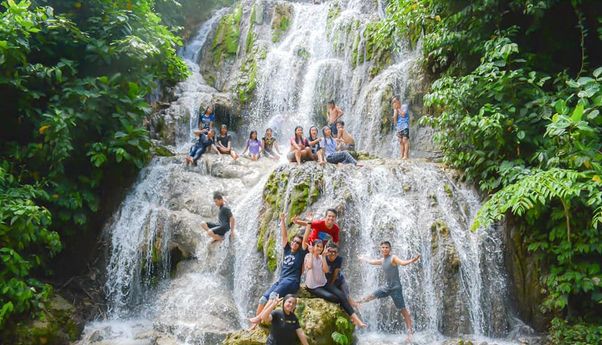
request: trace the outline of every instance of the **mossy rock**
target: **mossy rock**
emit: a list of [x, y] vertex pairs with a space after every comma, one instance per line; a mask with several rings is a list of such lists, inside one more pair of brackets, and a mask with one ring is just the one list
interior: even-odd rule
[[[354, 328], [348, 317], [338, 304], [334, 304], [318, 298], [298, 298], [297, 308], [295, 312], [306, 335], [310, 344], [315, 345], [337, 345], [332, 336], [336, 332], [346, 337], [351, 342]], [[224, 340], [223, 345], [262, 345], [266, 343], [269, 332], [269, 327], [262, 325], [253, 330], [242, 330], [232, 333]]]
[[14, 328], [5, 330], [0, 336], [5, 344], [20, 345], [67, 345], [78, 339], [83, 329], [83, 323], [75, 318], [75, 307], [58, 295], [54, 295], [44, 305], [41, 311], [34, 320], [18, 323]]
[[224, 58], [233, 57], [235, 56], [238, 50], [240, 35], [240, 24], [242, 16], [242, 5], [238, 4], [231, 13], [223, 16], [218, 25], [212, 45], [213, 61], [214, 66], [220, 66]]
[[283, 35], [287, 32], [292, 20], [293, 12], [293, 6], [289, 3], [277, 3], [274, 7], [272, 18], [271, 26], [272, 30], [272, 40], [274, 43], [279, 42]]
[[164, 146], [157, 143], [154, 143], [152, 147], [152, 148], [154, 155], [164, 157], [171, 157], [175, 155], [175, 153], [173, 152], [168, 148]]

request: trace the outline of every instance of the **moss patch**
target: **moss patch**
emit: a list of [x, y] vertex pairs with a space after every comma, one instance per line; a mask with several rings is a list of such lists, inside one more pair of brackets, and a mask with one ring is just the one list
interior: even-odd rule
[[274, 7], [273, 15], [271, 24], [272, 32], [272, 42], [279, 42], [282, 37], [288, 30], [291, 23], [292, 13], [293, 9], [291, 4], [285, 3], [277, 3]]
[[219, 23], [212, 45], [213, 57], [213, 62], [214, 66], [220, 66], [222, 63], [224, 58], [232, 57], [236, 55], [238, 49], [240, 34], [240, 24], [242, 16], [242, 5], [238, 4], [230, 14], [223, 16]]

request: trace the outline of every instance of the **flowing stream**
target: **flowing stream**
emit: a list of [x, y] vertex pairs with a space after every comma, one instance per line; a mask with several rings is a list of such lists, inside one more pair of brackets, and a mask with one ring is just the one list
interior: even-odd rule
[[[322, 180], [320, 196], [310, 209], [321, 215], [330, 206], [343, 211], [339, 221], [342, 231], [341, 253], [346, 259], [344, 270], [354, 297], [364, 296], [379, 286], [379, 269], [361, 263], [357, 258], [360, 253], [375, 257], [381, 240], [391, 240], [394, 253], [404, 259], [421, 254], [421, 261], [400, 269], [406, 303], [413, 316], [418, 344], [445, 343], [453, 335], [500, 344], [517, 342], [507, 336], [517, 324], [509, 307], [501, 228], [482, 229], [474, 233], [468, 230], [480, 203], [477, 192], [453, 179], [453, 173], [436, 164], [418, 159], [403, 162], [393, 159], [399, 152], [392, 132], [380, 133], [390, 94], [406, 94], [410, 69], [419, 54], [400, 45], [391, 64], [375, 76], [370, 76], [371, 61], [364, 62], [365, 46], [363, 35], [366, 24], [384, 16], [384, 2], [342, 1], [290, 3], [293, 15], [289, 29], [279, 43], [270, 42], [265, 58], [258, 66], [258, 86], [241, 128], [263, 130], [273, 126], [282, 145], [296, 124], [307, 130], [312, 123], [325, 123], [324, 106], [327, 100], [335, 99], [345, 112], [344, 118], [360, 149], [386, 158], [370, 160], [364, 168], [326, 166], [318, 167], [314, 162], [295, 169], [266, 159], [254, 162], [244, 159], [234, 162], [228, 157], [204, 157], [199, 167], [185, 168], [181, 159], [187, 148], [200, 106], [208, 103], [217, 90], [208, 85], [200, 73], [198, 64], [219, 20], [229, 9], [220, 10], [199, 28], [198, 32], [180, 52], [192, 72], [191, 77], [177, 86], [177, 98], [167, 111], [181, 117], [176, 130], [177, 157], [155, 158], [139, 175], [138, 180], [106, 227], [106, 238], [110, 246], [105, 289], [110, 308], [108, 319], [89, 323], [79, 345], [219, 344], [227, 333], [246, 327], [261, 294], [277, 277], [267, 271], [263, 255], [255, 249], [264, 186], [271, 171], [294, 174], [294, 170]], [[370, 326], [367, 331], [356, 332], [358, 344], [403, 344], [404, 322], [388, 298], [361, 306], [361, 315]], [[217, 210], [212, 204], [211, 192], [223, 190], [237, 220], [237, 237], [215, 245], [200, 231], [199, 223], [216, 219]], [[282, 199], [286, 205], [295, 182], [291, 178]], [[335, 2], [341, 9], [336, 19], [329, 19], [328, 14]], [[178, 255], [192, 258], [178, 264], [175, 271], [172, 259]], [[413, 149], [413, 157], [420, 156], [420, 150]]]

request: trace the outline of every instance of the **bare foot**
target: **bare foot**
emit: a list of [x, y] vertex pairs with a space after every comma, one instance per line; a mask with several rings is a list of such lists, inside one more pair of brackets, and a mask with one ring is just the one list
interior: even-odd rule
[[368, 327], [369, 326], [365, 323], [360, 321], [357, 325], [356, 323], [356, 327], [361, 328], [359, 329], [364, 329]]
[[408, 334], [405, 340], [406, 343], [413, 343], [413, 335], [412, 333], [408, 333]]
[[259, 321], [258, 317], [252, 317], [254, 318], [250, 318], [249, 321], [251, 324], [249, 328], [248, 329], [249, 331], [253, 330], [259, 325]]

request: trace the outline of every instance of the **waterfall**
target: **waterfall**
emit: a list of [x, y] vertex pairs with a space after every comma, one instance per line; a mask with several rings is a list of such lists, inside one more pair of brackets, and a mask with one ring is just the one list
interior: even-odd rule
[[[420, 160], [401, 162], [390, 158], [399, 154], [395, 135], [382, 129], [390, 95], [404, 95], [410, 78], [409, 71], [419, 53], [401, 45], [391, 64], [371, 77], [372, 62], [366, 60], [365, 26], [384, 15], [384, 1], [337, 0], [318, 4], [281, 2], [292, 6], [292, 23], [279, 42], [269, 42], [264, 59], [258, 62], [257, 88], [245, 115], [242, 130], [255, 129], [260, 133], [272, 126], [285, 152], [294, 126], [325, 125], [325, 103], [333, 98], [345, 112], [343, 119], [360, 149], [389, 159], [371, 160], [366, 168], [307, 165], [295, 168], [264, 159], [256, 162], [219, 157], [203, 158], [199, 167], [185, 168], [181, 162], [195, 127], [200, 105], [209, 103], [218, 91], [205, 82], [198, 64], [218, 22], [230, 9], [220, 10], [204, 24], [180, 52], [192, 74], [175, 88], [176, 99], [165, 112], [175, 124], [176, 157], [155, 158], [140, 174], [137, 181], [107, 225], [105, 235], [110, 246], [105, 289], [109, 305], [109, 318], [88, 324], [79, 345], [161, 344], [160, 338], [171, 344], [219, 344], [226, 334], [246, 326], [262, 292], [278, 277], [267, 270], [263, 254], [257, 251], [257, 233], [263, 205], [263, 193], [269, 174], [322, 175], [319, 198], [309, 208], [321, 216], [327, 208], [335, 207], [342, 212], [338, 222], [342, 230], [341, 254], [346, 259], [343, 271], [349, 281], [353, 298], [367, 295], [379, 286], [380, 269], [361, 263], [357, 257], [362, 253], [376, 258], [380, 241], [390, 240], [394, 253], [404, 260], [420, 253], [422, 260], [400, 269], [406, 303], [413, 316], [419, 344], [442, 343], [449, 339], [442, 334], [466, 334], [475, 339], [506, 336], [511, 312], [507, 307], [507, 284], [503, 264], [503, 245], [501, 228], [481, 229], [473, 234], [468, 229], [480, 204], [477, 192], [457, 181], [444, 167]], [[403, 320], [388, 298], [363, 305], [360, 313], [370, 328], [356, 333], [359, 344], [402, 344]], [[213, 190], [223, 190], [237, 220], [237, 237], [213, 245], [199, 228], [201, 222], [215, 219], [217, 211], [210, 198]], [[296, 184], [292, 178], [283, 189], [282, 203], [287, 206]], [[188, 258], [174, 269], [173, 252]], [[340, 8], [336, 18], [328, 18], [333, 6]], [[271, 223], [271, 231], [277, 231], [277, 224]]]

